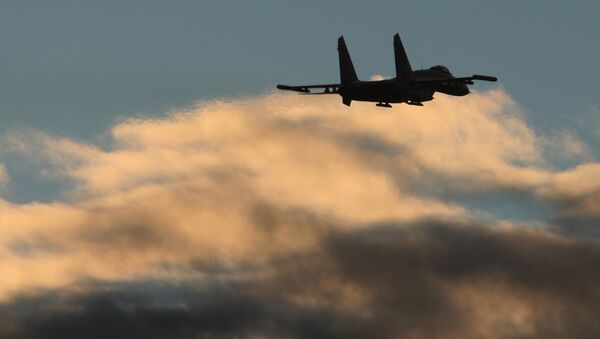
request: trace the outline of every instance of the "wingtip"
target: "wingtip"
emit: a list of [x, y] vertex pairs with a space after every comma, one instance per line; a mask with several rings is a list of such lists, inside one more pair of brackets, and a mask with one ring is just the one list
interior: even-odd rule
[[474, 80], [479, 80], [486, 81], [495, 82], [498, 80], [497, 77], [493, 76], [482, 75], [474, 74], [473, 77]]

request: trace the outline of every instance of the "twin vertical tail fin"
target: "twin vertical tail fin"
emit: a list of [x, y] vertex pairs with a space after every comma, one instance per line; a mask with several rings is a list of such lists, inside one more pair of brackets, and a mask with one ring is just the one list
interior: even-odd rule
[[[340, 75], [341, 85], [347, 84], [358, 80], [358, 78], [345, 42], [342, 35], [338, 40], [338, 49], [339, 59]], [[351, 99], [343, 96], [343, 103], [349, 107], [351, 103]]]
[[395, 57], [396, 77], [399, 82], [408, 83], [413, 82], [414, 78], [413, 72], [404, 48], [400, 38], [399, 34], [394, 34], [394, 49]]
[[339, 58], [340, 74], [341, 82], [342, 84], [357, 81], [358, 79], [357, 75], [355, 70], [349, 53], [344, 40], [343, 36], [338, 39], [338, 48]]
[[[396, 77], [397, 81], [408, 85], [409, 84], [414, 81], [414, 76], [413, 71], [400, 38], [399, 34], [394, 34], [394, 49], [395, 57]], [[338, 45], [339, 61], [341, 85], [347, 84], [352, 82], [359, 81], [346, 45], [342, 35], [338, 40]], [[349, 107], [351, 103], [351, 99], [343, 96], [343, 103]]]

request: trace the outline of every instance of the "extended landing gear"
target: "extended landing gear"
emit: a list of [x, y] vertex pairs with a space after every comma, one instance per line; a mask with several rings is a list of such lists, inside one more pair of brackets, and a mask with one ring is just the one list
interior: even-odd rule
[[384, 102], [386, 103], [382, 102], [380, 102], [375, 105], [379, 107], [391, 108], [393, 107], [389, 104], [390, 103]]
[[405, 102], [409, 105], [419, 106], [423, 106], [424, 105], [420, 102], [412, 101], [410, 101]]

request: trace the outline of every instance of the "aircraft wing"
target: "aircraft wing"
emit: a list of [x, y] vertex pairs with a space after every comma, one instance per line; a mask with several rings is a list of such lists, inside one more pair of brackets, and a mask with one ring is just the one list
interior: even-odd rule
[[[278, 84], [277, 88], [281, 90], [286, 90], [298, 92], [305, 94], [335, 94], [339, 93], [340, 84], [327, 84], [307, 85], [293, 86]], [[312, 91], [315, 90], [315, 92]]]
[[473, 80], [477, 80], [486, 81], [496, 82], [497, 78], [492, 76], [480, 75], [475, 74], [469, 77], [447, 78], [425, 79], [416, 79], [413, 83], [424, 84], [434, 84], [438, 83], [441, 84], [458, 83], [469, 84], [473, 84]]

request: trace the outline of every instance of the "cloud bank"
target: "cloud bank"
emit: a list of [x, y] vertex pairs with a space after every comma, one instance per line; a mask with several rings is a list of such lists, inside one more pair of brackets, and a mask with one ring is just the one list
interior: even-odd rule
[[598, 240], [600, 165], [589, 161], [563, 171], [555, 169], [546, 154], [558, 148], [580, 157], [586, 146], [570, 134], [568, 138], [540, 137], [528, 126], [518, 105], [503, 91], [490, 91], [456, 99], [441, 97], [422, 108], [404, 106], [388, 111], [360, 103], [348, 109], [332, 98], [272, 95], [233, 100], [203, 102], [190, 109], [172, 112], [163, 118], [136, 118], [115, 124], [108, 139], [96, 144], [29, 131], [5, 134], [3, 144], [11, 151], [42, 165], [44, 175], [73, 182], [55, 202], [18, 204], [0, 199], [0, 268], [1, 332], [13, 337], [53, 338], [76, 337], [295, 337], [468, 338], [491, 337], [596, 337], [600, 332], [600, 291], [600, 247]]

